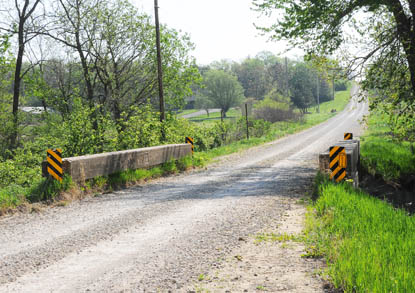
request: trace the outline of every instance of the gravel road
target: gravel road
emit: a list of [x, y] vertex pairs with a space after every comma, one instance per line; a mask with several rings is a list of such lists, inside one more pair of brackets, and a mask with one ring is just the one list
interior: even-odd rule
[[13, 215], [0, 220], [0, 292], [75, 292], [96, 291], [171, 292], [182, 291], [191, 280], [218, 263], [243, 239], [266, 227], [273, 227], [288, 207], [287, 200], [303, 195], [317, 169], [318, 153], [342, 138], [344, 132], [352, 132], [358, 137], [361, 131], [359, 121], [367, 111], [367, 105], [358, 103], [355, 97], [346, 110], [324, 123], [302, 132], [244, 152], [224, 157], [206, 169], [160, 179], [144, 185], [71, 203], [64, 207], [49, 208], [39, 213]]

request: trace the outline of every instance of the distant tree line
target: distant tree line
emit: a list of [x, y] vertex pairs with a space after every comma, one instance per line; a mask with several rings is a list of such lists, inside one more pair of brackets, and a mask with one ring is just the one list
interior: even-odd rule
[[[225, 60], [214, 62], [208, 66], [198, 67], [204, 80], [201, 86], [195, 88], [195, 106], [201, 109], [220, 108], [225, 116], [227, 111], [232, 107], [239, 106], [243, 101], [258, 102], [256, 108], [265, 107], [273, 107], [276, 115], [283, 121], [290, 116], [283, 112], [292, 112], [294, 108], [298, 108], [304, 115], [310, 107], [315, 106], [319, 102], [329, 101], [333, 98], [331, 80], [332, 76], [330, 72], [309, 62], [279, 58], [270, 52], [262, 52], [254, 57], [248, 57], [240, 63]], [[335, 90], [347, 90], [347, 81], [336, 77]], [[234, 95], [228, 94], [231, 88]], [[279, 118], [275, 117], [272, 122], [276, 122]], [[229, 80], [228, 85], [223, 81]]]

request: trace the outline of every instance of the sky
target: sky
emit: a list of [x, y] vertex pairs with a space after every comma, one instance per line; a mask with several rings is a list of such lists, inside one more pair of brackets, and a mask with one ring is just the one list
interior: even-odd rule
[[[294, 50], [285, 52], [288, 47], [285, 42], [268, 42], [268, 36], [260, 36], [260, 32], [255, 28], [253, 24], [262, 24], [271, 23], [263, 15], [260, 19], [260, 13], [252, 10], [252, 0], [158, 0], [160, 22], [167, 25], [171, 28], [184, 32], [189, 33], [192, 41], [197, 48], [191, 54], [196, 58], [196, 62], [201, 65], [206, 65], [212, 62], [227, 59], [239, 62], [248, 56], [253, 57], [258, 53], [262, 51], [269, 51], [277, 55], [297, 58], [302, 55], [301, 50]], [[154, 16], [154, 0], [130, 0], [136, 7], [150, 15]]]

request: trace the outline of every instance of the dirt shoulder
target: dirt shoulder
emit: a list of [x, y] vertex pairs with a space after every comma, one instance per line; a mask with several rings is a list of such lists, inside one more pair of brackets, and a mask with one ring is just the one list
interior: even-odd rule
[[276, 223], [276, 227], [269, 227], [254, 235], [250, 235], [247, 239], [240, 239], [240, 245], [233, 250], [228, 256], [219, 263], [213, 265], [209, 271], [201, 274], [181, 292], [253, 292], [257, 291], [280, 292], [325, 292], [327, 287], [319, 274], [325, 266], [324, 262], [320, 260], [303, 258], [302, 256], [305, 252], [304, 244], [296, 240], [302, 233], [306, 209], [304, 205], [298, 204], [296, 199], [287, 199], [287, 209], [280, 221]]

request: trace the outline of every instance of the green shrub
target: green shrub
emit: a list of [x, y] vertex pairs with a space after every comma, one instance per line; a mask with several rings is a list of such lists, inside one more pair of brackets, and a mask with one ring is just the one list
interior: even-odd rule
[[156, 178], [161, 177], [164, 173], [163, 169], [160, 167], [155, 167], [151, 169], [150, 168], [150, 173], [151, 177]]
[[149, 170], [145, 169], [138, 169], [134, 171], [135, 175], [135, 179], [138, 180], [140, 180], [148, 178], [151, 176], [151, 172]]
[[0, 209], [2, 209], [19, 206], [17, 205], [21, 204], [21, 202], [25, 201], [25, 197], [27, 194], [27, 189], [26, 189], [21, 186], [14, 184], [10, 184], [9, 186], [2, 188], [0, 188]]
[[177, 172], [177, 168], [175, 160], [170, 160], [170, 161], [163, 163], [161, 168], [163, 169], [163, 174], [172, 174]]
[[52, 200], [63, 191], [69, 190], [73, 185], [72, 179], [70, 176], [64, 175], [62, 182], [60, 182], [52, 178], [41, 179], [30, 187], [26, 195], [26, 199], [30, 202], [37, 202], [49, 200]]
[[192, 167], [193, 163], [192, 156], [188, 155], [190, 156], [186, 156], [178, 160], [177, 159], [176, 165], [178, 170], [180, 171], [184, 171]]
[[262, 101], [256, 104], [255, 105], [253, 113], [253, 117], [256, 119], [262, 119], [269, 122], [274, 123], [274, 122], [291, 120], [293, 121], [298, 120], [302, 115], [298, 113], [295, 113], [291, 105], [289, 98], [283, 98], [281, 95], [278, 100], [272, 99], [269, 97], [267, 97]]
[[336, 80], [335, 83], [335, 91], [344, 91], [346, 90], [348, 85], [348, 81], [346, 80]]

